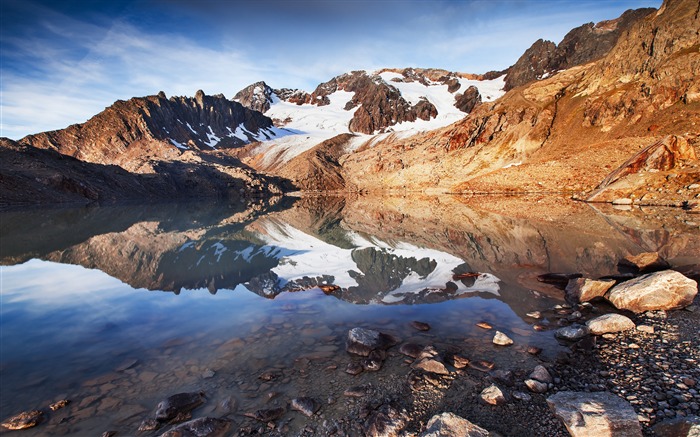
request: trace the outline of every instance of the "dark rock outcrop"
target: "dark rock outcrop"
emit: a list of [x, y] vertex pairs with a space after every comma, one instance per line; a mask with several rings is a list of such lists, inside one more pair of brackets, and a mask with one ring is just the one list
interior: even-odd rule
[[263, 80], [250, 85], [240, 91], [234, 96], [232, 100], [238, 102], [247, 108], [263, 113], [270, 109], [270, 105], [272, 101], [272, 96], [276, 93]]
[[481, 96], [478, 90], [475, 86], [470, 86], [464, 93], [458, 94], [455, 98], [455, 106], [461, 111], [466, 113], [470, 113], [474, 108], [477, 105], [482, 102]]

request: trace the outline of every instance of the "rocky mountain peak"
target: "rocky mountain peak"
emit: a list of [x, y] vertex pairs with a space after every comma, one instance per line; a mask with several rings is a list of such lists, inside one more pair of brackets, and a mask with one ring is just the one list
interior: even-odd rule
[[614, 47], [621, 35], [635, 23], [655, 11], [652, 7], [633, 10], [628, 10], [616, 19], [603, 21], [596, 24], [588, 23], [573, 29], [565, 35], [561, 42], [557, 45], [550, 41], [538, 40], [522, 55], [514, 65], [509, 68], [504, 89], [508, 90], [544, 78], [561, 70], [588, 63], [603, 57]]
[[240, 103], [246, 107], [263, 113], [270, 109], [270, 105], [272, 101], [273, 95], [278, 94], [263, 81], [259, 81], [248, 86], [237, 93], [232, 100]]
[[179, 159], [180, 149], [210, 150], [217, 148], [236, 147], [254, 141], [271, 138], [274, 134], [272, 120], [258, 112], [246, 108], [239, 103], [228, 100], [222, 95], [208, 96], [200, 89], [193, 97], [171, 97], [167, 99], [164, 93], [117, 102], [83, 124], [72, 125], [66, 129], [30, 135], [20, 140], [20, 144], [53, 150], [91, 163], [119, 165], [130, 171], [145, 172], [153, 171], [152, 161]]

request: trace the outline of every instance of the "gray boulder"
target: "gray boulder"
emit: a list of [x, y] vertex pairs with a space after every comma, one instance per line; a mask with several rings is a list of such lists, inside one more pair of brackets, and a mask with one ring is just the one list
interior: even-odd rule
[[641, 437], [642, 433], [640, 424], [635, 411], [627, 401], [609, 392], [582, 393], [566, 391], [561, 391], [547, 398], [547, 403], [554, 413], [564, 424], [572, 437]]
[[385, 350], [398, 343], [398, 339], [388, 334], [381, 333], [377, 331], [358, 327], [352, 329], [348, 332], [348, 336], [346, 344], [346, 351], [349, 353], [362, 356], [368, 356], [374, 350]]
[[700, 417], [696, 416], [689, 416], [687, 417], [679, 417], [659, 422], [652, 427], [655, 435], [659, 437], [700, 437]]

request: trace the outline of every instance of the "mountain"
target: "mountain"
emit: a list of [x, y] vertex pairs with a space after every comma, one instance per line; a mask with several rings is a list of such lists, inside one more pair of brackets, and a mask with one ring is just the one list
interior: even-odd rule
[[[697, 1], [688, 0], [667, 0], [658, 11], [640, 18], [622, 32], [616, 44], [603, 58], [591, 63], [575, 66], [544, 79], [513, 89], [493, 103], [478, 105], [467, 117], [447, 127], [406, 138], [395, 137], [373, 142], [370, 147], [360, 148], [343, 158], [343, 174], [347, 185], [357, 190], [420, 190], [431, 192], [578, 192], [583, 199], [608, 175], [642, 149], [669, 135], [679, 136], [697, 151], [700, 144], [697, 127], [700, 123], [700, 54], [697, 30], [700, 26]], [[689, 154], [690, 159], [677, 159], [673, 168], [649, 168], [618, 195], [637, 201], [649, 194], [642, 203], [683, 204], [698, 195], [697, 184], [700, 179], [700, 163]]]
[[238, 156], [246, 163], [260, 170], [275, 172], [292, 159], [338, 135], [352, 134], [353, 138], [348, 140], [345, 151], [350, 151], [378, 135], [399, 132], [405, 135], [446, 126], [463, 118], [482, 102], [492, 102], [503, 94], [503, 77], [488, 77], [436, 69], [407, 68], [403, 69], [383, 69], [372, 72], [356, 71], [338, 76], [318, 85], [312, 93], [288, 88], [274, 89], [264, 82], [257, 82], [238, 92], [233, 99], [249, 108], [260, 111], [272, 119], [278, 128], [286, 129], [287, 135], [246, 147]]
[[[94, 164], [119, 166], [133, 174], [153, 175], [189, 193], [231, 194], [235, 189], [247, 196], [288, 190], [421, 191], [429, 193], [564, 192], [589, 201], [683, 205], [700, 195], [700, 137], [697, 127], [700, 122], [700, 45], [697, 30], [700, 26], [698, 3], [693, 0], [665, 0], [659, 10], [643, 9], [627, 11], [618, 18], [572, 29], [559, 44], [538, 39], [509, 70], [478, 75], [417, 68], [352, 71], [319, 84], [313, 92], [287, 88], [273, 88], [261, 80], [243, 89], [230, 100], [198, 91], [194, 98], [159, 95], [120, 101], [81, 125], [25, 137], [8, 149], [15, 162], [24, 150], [33, 166], [40, 155], [33, 149], [49, 149]], [[3, 168], [0, 190], [18, 189], [6, 181], [23, 179], [28, 189], [52, 197], [18, 164]], [[59, 174], [61, 170], [55, 155], [43, 155]], [[95, 175], [71, 173], [71, 181]], [[272, 174], [292, 183], [292, 187], [262, 173]], [[66, 183], [59, 186], [63, 191], [81, 184]], [[112, 172], [104, 167], [91, 167], [91, 171]]]
[[168, 99], [162, 92], [157, 95], [131, 99], [127, 101], [118, 101], [83, 124], [73, 125], [65, 129], [32, 135], [20, 139], [18, 143], [44, 149], [51, 149], [87, 162], [119, 165], [127, 170], [142, 173], [153, 172], [153, 161], [176, 161], [185, 150], [206, 151], [215, 149], [235, 147], [255, 141], [272, 138], [277, 134], [270, 119], [256, 111], [252, 111], [235, 102], [228, 100], [222, 95], [207, 96], [200, 89], [193, 97], [172, 97]]

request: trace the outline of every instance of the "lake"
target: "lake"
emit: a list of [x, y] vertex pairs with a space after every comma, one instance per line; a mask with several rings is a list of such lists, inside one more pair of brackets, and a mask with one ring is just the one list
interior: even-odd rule
[[[179, 392], [204, 391], [207, 401], [193, 416], [228, 416], [240, 432], [270, 431], [242, 414], [285, 405], [292, 397], [307, 396], [318, 399], [324, 422], [342, 421], [355, 414], [360, 402], [343, 395], [346, 388], [363, 384], [389, 392], [410, 371], [405, 358], [392, 348], [382, 370], [353, 376], [344, 371], [354, 359], [344, 351], [347, 334], [354, 326], [374, 329], [417, 344], [432, 345], [443, 354], [456, 353], [506, 369], [534, 366], [528, 346], [542, 349], [542, 356], [555, 357], [563, 348], [552, 335], [564, 303], [562, 290], [537, 280], [542, 273], [579, 273], [592, 278], [616, 273], [619, 260], [628, 255], [655, 250], [676, 267], [700, 264], [700, 227], [679, 209], [595, 207], [559, 198], [349, 197], [288, 198], [269, 208], [201, 203], [50, 209], [0, 212], [1, 223], [0, 404], [3, 419], [25, 410], [46, 409], [51, 402], [69, 398], [69, 406], [47, 415], [45, 423], [21, 435], [98, 435], [108, 430], [131, 436], [162, 399]], [[281, 432], [300, 433], [309, 419], [291, 410], [282, 418]], [[495, 346], [491, 340], [497, 328], [515, 341], [512, 347]], [[430, 325], [426, 332], [415, 329], [414, 320]], [[536, 310], [544, 314], [541, 320], [527, 315]], [[475, 326], [487, 321], [492, 331]]]

